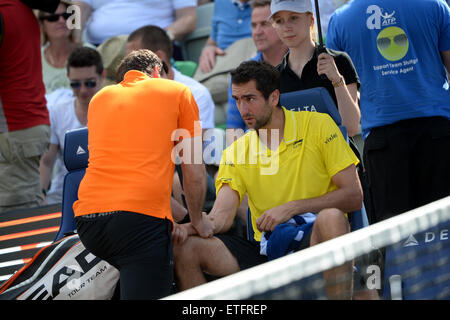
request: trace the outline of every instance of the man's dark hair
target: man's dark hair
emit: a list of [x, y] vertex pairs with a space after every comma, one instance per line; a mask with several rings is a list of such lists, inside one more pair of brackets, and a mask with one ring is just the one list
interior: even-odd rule
[[158, 66], [160, 71], [163, 67], [160, 58], [156, 54], [151, 51], [147, 49], [141, 49], [139, 50], [133, 51], [124, 58], [121, 62], [118, 68], [116, 76], [116, 82], [118, 83], [122, 81], [126, 73], [131, 70], [136, 70], [144, 73], [150, 76], [153, 72], [156, 66]]
[[280, 88], [280, 74], [278, 70], [274, 67], [268, 63], [250, 60], [243, 62], [235, 69], [231, 71], [231, 80], [232, 84], [243, 84], [247, 83], [253, 79], [256, 83], [256, 89], [262, 93], [263, 97], [267, 100], [272, 92]]
[[88, 47], [76, 47], [71, 53], [68, 58], [67, 67], [68, 73], [70, 67], [78, 68], [83, 67], [87, 67], [96, 66], [96, 71], [100, 76], [104, 70], [102, 59], [98, 51], [92, 48]]
[[270, 6], [271, 2], [271, 0], [252, 0], [250, 4], [252, 9], [259, 7], [261, 7]]
[[140, 40], [143, 49], [147, 49], [155, 52], [159, 50], [163, 51], [166, 55], [169, 60], [173, 54], [173, 47], [172, 42], [164, 29], [154, 25], [147, 25], [136, 30], [131, 33], [128, 38], [128, 41]]

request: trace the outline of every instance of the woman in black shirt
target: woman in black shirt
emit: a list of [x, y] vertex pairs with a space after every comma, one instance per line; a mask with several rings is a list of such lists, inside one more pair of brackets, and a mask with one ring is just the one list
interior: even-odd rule
[[[305, 6], [292, 6], [292, 11], [284, 9], [272, 12], [270, 19], [281, 40], [288, 46], [289, 50], [278, 67], [281, 73], [281, 93], [319, 87], [326, 87], [337, 106], [342, 119], [342, 123], [346, 128], [349, 136], [351, 137], [358, 133], [361, 114], [358, 106], [357, 93], [359, 81], [356, 71], [350, 58], [346, 53], [328, 49], [324, 52], [319, 54], [314, 38], [314, 17], [311, 11], [310, 1], [305, 1]], [[326, 79], [320, 78], [322, 74], [326, 75]]]

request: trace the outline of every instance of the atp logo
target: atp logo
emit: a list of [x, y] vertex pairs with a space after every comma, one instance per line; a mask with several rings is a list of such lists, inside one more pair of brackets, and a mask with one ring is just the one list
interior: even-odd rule
[[376, 29], [381, 29], [381, 27], [385, 27], [396, 24], [396, 18], [394, 17], [395, 13], [395, 10], [390, 13], [386, 12], [382, 12], [385, 10], [376, 5], [371, 5], [367, 8], [366, 12], [367, 14], [371, 14], [369, 17], [366, 21], [366, 25], [369, 30]]
[[371, 5], [367, 8], [366, 13], [371, 15], [366, 19], [366, 25], [369, 30], [381, 30], [377, 37], [377, 49], [384, 58], [389, 61], [397, 61], [403, 58], [407, 54], [409, 47], [409, 41], [406, 33], [402, 28], [393, 25], [397, 25], [397, 20], [395, 16], [395, 10], [388, 12], [376, 5]]

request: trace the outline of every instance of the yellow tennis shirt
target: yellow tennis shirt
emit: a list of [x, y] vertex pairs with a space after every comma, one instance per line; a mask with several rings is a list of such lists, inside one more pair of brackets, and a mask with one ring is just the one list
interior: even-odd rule
[[218, 193], [223, 184], [227, 184], [238, 193], [241, 201], [244, 195], [248, 194], [249, 207], [252, 213], [252, 224], [255, 240], [260, 241], [261, 233], [256, 227], [256, 219], [262, 215], [267, 210], [291, 201], [318, 197], [337, 189], [332, 179], [335, 174], [353, 164], [357, 165], [359, 161], [345, 140], [339, 128], [328, 114], [305, 111], [291, 111], [283, 108], [285, 119], [284, 138], [276, 150], [270, 150], [262, 141], [264, 135], [259, 136], [255, 130], [251, 130], [228, 147], [223, 153], [216, 182], [216, 189]]

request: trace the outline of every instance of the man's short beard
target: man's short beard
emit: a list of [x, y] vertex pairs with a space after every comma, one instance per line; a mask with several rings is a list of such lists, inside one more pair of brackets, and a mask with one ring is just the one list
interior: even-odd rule
[[256, 130], [258, 130], [264, 127], [271, 122], [273, 110], [272, 109], [267, 103], [266, 106], [269, 110], [270, 111], [266, 118], [260, 119], [255, 119], [255, 124], [253, 129]]

